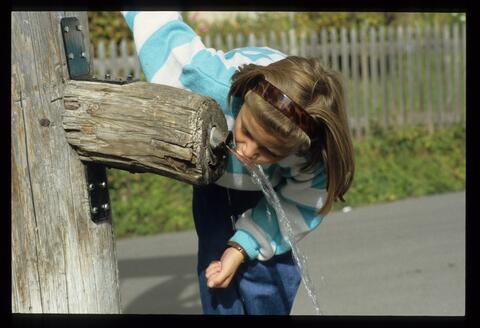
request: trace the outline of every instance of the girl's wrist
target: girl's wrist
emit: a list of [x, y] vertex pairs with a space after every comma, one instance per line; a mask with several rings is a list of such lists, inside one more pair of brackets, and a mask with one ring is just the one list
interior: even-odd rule
[[233, 241], [228, 241], [227, 243], [228, 247], [233, 248], [242, 255], [242, 259], [241, 263], [247, 262], [245, 261], [248, 260], [248, 256], [246, 252], [241, 245]]

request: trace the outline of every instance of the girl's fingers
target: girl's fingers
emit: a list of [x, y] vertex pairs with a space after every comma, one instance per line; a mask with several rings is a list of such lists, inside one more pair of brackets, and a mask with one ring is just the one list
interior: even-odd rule
[[210, 263], [210, 264], [207, 268], [205, 274], [205, 278], [206, 276], [207, 280], [214, 274], [219, 272], [221, 269], [221, 262], [219, 261], [214, 261]]

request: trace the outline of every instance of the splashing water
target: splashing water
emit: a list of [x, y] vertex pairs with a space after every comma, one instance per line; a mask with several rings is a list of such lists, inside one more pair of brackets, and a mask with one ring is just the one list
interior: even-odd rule
[[[312, 301], [315, 310], [318, 315], [322, 314], [318, 303], [317, 294], [307, 268], [307, 260], [306, 256], [302, 254], [295, 242], [295, 238], [291, 224], [289, 219], [286, 215], [281, 205], [278, 197], [271, 184], [260, 165], [256, 165], [243, 156], [233, 148], [227, 145], [228, 150], [235, 155], [244, 166], [248, 169], [252, 176], [252, 181], [260, 187], [267, 200], [268, 204], [275, 210], [282, 234], [285, 240], [291, 247], [294, 259], [301, 273], [303, 283]], [[271, 213], [267, 205], [267, 216], [270, 221], [272, 218]]]

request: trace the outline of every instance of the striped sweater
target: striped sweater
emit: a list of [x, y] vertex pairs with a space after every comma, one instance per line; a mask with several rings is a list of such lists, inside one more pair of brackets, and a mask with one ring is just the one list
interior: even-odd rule
[[[287, 57], [286, 55], [276, 50], [265, 47], [251, 47], [239, 48], [226, 52], [205, 47], [200, 38], [182, 19], [178, 12], [142, 12], [128, 11], [122, 13], [133, 34], [137, 53], [146, 78], [149, 82], [163, 84], [188, 90], [215, 99], [225, 114], [229, 130], [233, 129], [235, 119], [242, 104], [240, 98], [232, 102], [231, 108], [227, 108], [227, 97], [231, 84], [231, 77], [239, 66], [251, 63], [264, 66]], [[272, 185], [275, 189], [285, 213], [291, 222], [296, 242], [319, 225], [324, 217], [316, 215], [316, 211], [321, 208], [326, 197], [326, 173], [323, 165], [319, 164], [314, 173], [300, 173], [300, 166], [305, 163], [306, 158], [295, 155], [291, 155], [276, 163], [262, 166]], [[264, 196], [255, 207], [242, 214], [236, 224], [236, 230], [231, 239], [241, 245], [251, 259], [268, 260], [273, 256], [287, 252], [290, 248], [279, 224], [274, 210], [270, 208]], [[261, 190], [252, 180], [250, 174], [234, 156], [230, 154], [225, 172], [215, 183], [228, 188], [242, 190]]]

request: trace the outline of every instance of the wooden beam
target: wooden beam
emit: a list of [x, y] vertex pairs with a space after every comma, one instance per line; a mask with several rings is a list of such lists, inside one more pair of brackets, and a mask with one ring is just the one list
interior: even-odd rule
[[85, 30], [85, 44], [89, 44], [88, 35], [88, 20], [86, 12], [12, 12], [11, 31], [11, 139], [12, 243], [12, 313], [121, 313], [119, 281], [114, 237], [110, 220], [96, 225], [91, 219], [84, 167], [77, 154], [67, 142], [62, 128], [63, 94], [65, 82], [69, 79], [61, 36], [60, 19], [67, 16], [77, 16]]
[[133, 172], [150, 172], [173, 178], [194, 185], [208, 184], [219, 178], [223, 172], [225, 162], [215, 156], [209, 144], [210, 136], [213, 127], [217, 127], [219, 132], [226, 135], [228, 131], [224, 115], [215, 100], [188, 91], [163, 85], [143, 82], [136, 82], [122, 85], [102, 82], [76, 81], [72, 80], [67, 82], [64, 95], [65, 112], [63, 116], [63, 124], [68, 142], [74, 147], [82, 161], [94, 162]]

